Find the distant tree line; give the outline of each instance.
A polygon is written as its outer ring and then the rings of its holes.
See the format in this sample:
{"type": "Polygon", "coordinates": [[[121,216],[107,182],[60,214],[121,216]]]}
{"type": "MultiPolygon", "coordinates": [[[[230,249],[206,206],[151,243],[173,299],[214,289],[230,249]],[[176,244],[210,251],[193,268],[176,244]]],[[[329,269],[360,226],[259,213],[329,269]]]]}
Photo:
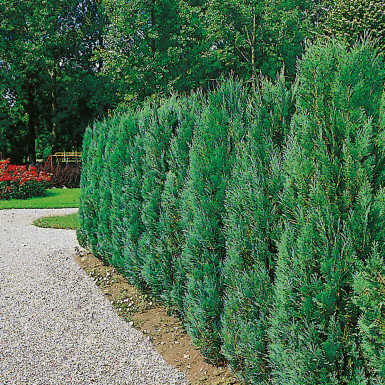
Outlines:
{"type": "Polygon", "coordinates": [[[274,78],[283,64],[286,81],[294,80],[297,59],[305,52],[307,44],[321,35],[338,35],[353,42],[368,30],[383,44],[384,1],[359,0],[336,2],[332,0],[291,0],[283,2],[278,0],[229,0],[224,3],[218,0],[57,0],[31,1],[5,0],[0,3],[0,152],[19,162],[26,161],[35,162],[37,156],[42,158],[55,151],[80,149],[85,128],[94,120],[105,116],[117,109],[142,105],[145,100],[158,101],[175,93],[186,93],[199,88],[207,92],[221,75],[234,74],[255,90],[261,74],[274,78]]]}

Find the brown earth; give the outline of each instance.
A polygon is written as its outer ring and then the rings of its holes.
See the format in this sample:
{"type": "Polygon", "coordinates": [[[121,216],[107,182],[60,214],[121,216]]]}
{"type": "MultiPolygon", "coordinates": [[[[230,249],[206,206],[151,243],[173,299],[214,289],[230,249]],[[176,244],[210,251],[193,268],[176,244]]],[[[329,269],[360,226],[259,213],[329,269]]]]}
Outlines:
{"type": "Polygon", "coordinates": [[[112,267],[106,265],[92,254],[77,252],[74,259],[86,273],[91,276],[104,294],[115,308],[118,314],[137,329],[144,333],[167,362],[184,373],[192,385],[241,385],[240,381],[233,377],[225,366],[214,366],[207,362],[199,352],[192,344],[191,339],[184,330],[181,321],[177,318],[168,315],[165,307],[157,303],[147,295],[142,293],[135,287],[128,283],[126,279],[112,267]]]}

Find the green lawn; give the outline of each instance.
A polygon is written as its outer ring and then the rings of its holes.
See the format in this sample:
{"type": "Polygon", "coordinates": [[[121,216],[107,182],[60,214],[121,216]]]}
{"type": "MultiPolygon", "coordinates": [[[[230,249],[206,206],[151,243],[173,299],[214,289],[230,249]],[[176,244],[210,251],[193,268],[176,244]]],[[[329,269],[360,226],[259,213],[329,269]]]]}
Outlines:
{"type": "Polygon", "coordinates": [[[80,188],[72,189],[61,189],[57,188],[47,190],[47,194],[45,197],[33,198],[28,199],[24,200],[15,199],[6,201],[7,200],[0,200],[0,209],[16,209],[37,208],[41,209],[48,208],[75,208],[79,207],[80,188]]]}
{"type": "Polygon", "coordinates": [[[67,229],[71,229],[75,230],[79,228],[78,213],[73,213],[75,214],[72,214],[61,216],[44,217],[33,222],[34,225],[39,227],[50,228],[67,229]]]}

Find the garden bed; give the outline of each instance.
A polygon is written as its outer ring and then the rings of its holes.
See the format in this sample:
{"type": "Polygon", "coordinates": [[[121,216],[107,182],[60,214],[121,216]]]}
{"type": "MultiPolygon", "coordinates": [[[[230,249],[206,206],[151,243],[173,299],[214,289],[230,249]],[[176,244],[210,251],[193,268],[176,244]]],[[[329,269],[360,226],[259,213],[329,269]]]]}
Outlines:
{"type": "Polygon", "coordinates": [[[165,307],[157,303],[150,297],[143,294],[135,287],[129,284],[125,278],[114,268],[106,265],[92,254],[77,252],[74,259],[86,273],[91,276],[107,298],[117,310],[118,314],[137,329],[142,331],[153,344],[166,361],[184,373],[192,385],[241,385],[229,372],[226,367],[216,367],[206,362],[204,358],[191,343],[191,338],[186,334],[180,321],[176,318],[168,315],[165,307]]]}

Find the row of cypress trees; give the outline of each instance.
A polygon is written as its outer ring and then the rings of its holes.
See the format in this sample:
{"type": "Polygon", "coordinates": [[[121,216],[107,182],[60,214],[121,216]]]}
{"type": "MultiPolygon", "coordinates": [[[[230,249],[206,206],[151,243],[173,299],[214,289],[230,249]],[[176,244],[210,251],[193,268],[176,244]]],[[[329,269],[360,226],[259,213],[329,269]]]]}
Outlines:
{"type": "Polygon", "coordinates": [[[349,48],[343,43],[332,41],[311,46],[298,65],[297,81],[288,88],[282,72],[274,83],[263,78],[257,91],[251,95],[236,79],[222,81],[215,90],[206,95],[196,93],[186,97],[172,97],[160,106],[148,105],[141,109],[97,123],[85,133],[79,241],[119,269],[135,284],[162,299],[172,311],[181,317],[194,342],[212,363],[227,362],[234,372],[248,384],[385,384],[385,270],[383,258],[385,250],[385,102],[384,95],[385,65],[369,41],[349,48]]]}

